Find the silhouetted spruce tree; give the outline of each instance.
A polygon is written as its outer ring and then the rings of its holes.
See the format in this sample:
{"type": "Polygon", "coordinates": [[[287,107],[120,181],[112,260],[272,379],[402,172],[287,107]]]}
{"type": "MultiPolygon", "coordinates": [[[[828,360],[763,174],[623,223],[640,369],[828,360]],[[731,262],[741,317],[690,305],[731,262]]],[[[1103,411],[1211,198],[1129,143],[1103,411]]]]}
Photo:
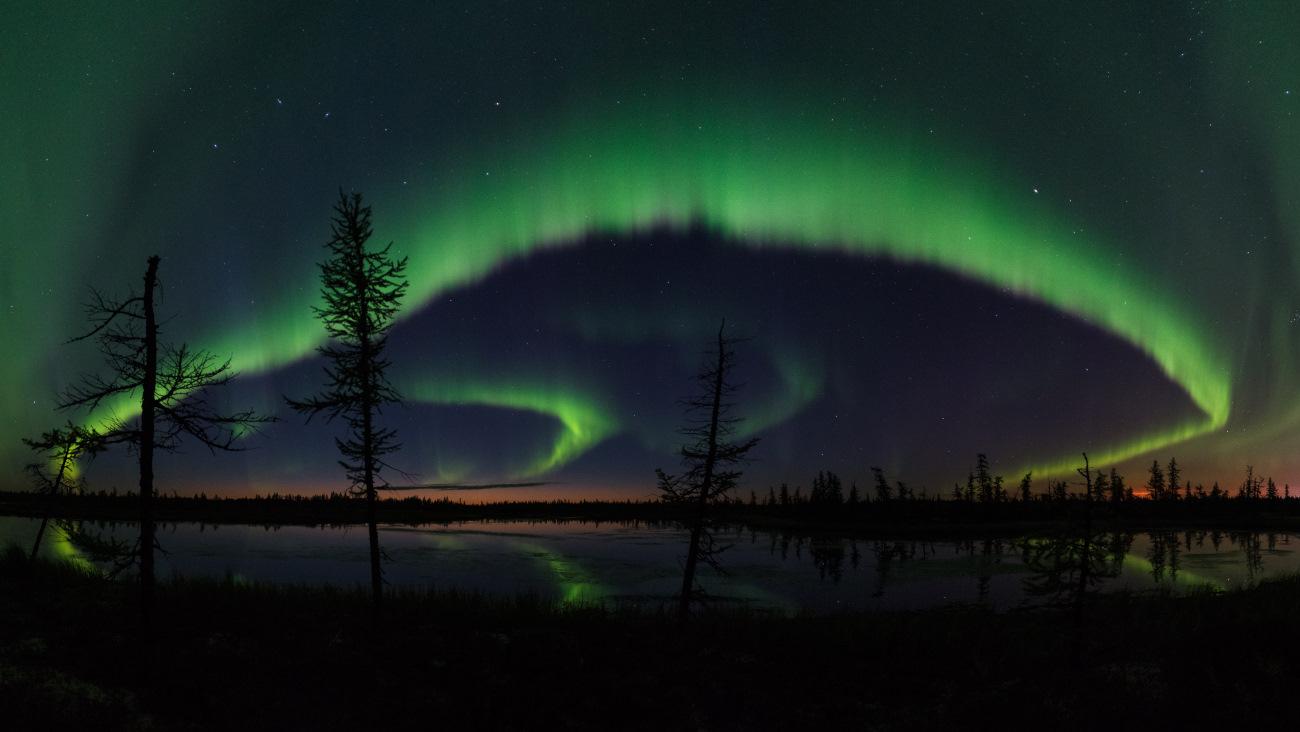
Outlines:
{"type": "Polygon", "coordinates": [[[1149,471],[1150,476],[1146,487],[1149,493],[1149,497],[1155,500],[1164,500],[1166,487],[1164,472],[1158,461],[1154,461],[1149,471]]]}
{"type": "Polygon", "coordinates": [[[1104,502],[1108,493],[1107,478],[1105,473],[1099,467],[1094,473],[1089,500],[1094,504],[1104,502]]]}
{"type": "Polygon", "coordinates": [[[392,243],[373,251],[366,245],[372,234],[370,206],[363,206],[361,194],[346,195],[340,188],[326,261],[320,264],[324,305],[312,310],[323,323],[331,342],[317,350],[329,362],[325,369],[329,382],[319,395],[300,401],[286,397],[287,404],[310,419],[324,413],[327,423],[341,417],[347,425],[347,438],[334,440],[343,458],[339,462],[351,483],[350,493],[363,495],[367,509],[373,615],[377,622],[381,610],[383,577],[377,527],[377,483],[382,483],[381,471],[388,466],[383,457],[400,449],[395,430],[376,424],[385,405],[399,402],[400,396],[384,374],[390,364],[383,356],[390,328],[408,284],[404,272],[408,259],[394,260],[389,253],[392,243]]]}
{"type": "Polygon", "coordinates": [[[878,501],[886,502],[891,500],[893,490],[889,483],[886,479],[881,468],[877,467],[871,467],[870,469],[874,475],[876,484],[875,487],[876,497],[878,501]]]}
{"type": "Polygon", "coordinates": [[[855,506],[859,504],[861,499],[859,492],[856,486],[856,481],[852,481],[845,503],[850,506],[855,506]]]}
{"type": "MultiPolygon", "coordinates": [[[[691,602],[703,595],[695,580],[697,564],[701,561],[718,570],[718,556],[724,548],[715,545],[709,521],[709,506],[723,501],[742,473],[732,467],[746,460],[747,453],[758,443],[757,437],[741,442],[732,441],[743,419],[730,414],[735,405],[733,400],[740,387],[730,380],[735,364],[734,339],[725,336],[725,319],[717,332],[716,346],[706,353],[706,362],[695,378],[701,393],[684,400],[686,424],[679,430],[691,443],[680,446],[680,454],[685,471],[676,477],[656,468],[661,496],[664,501],[686,503],[694,507],[691,523],[691,536],[684,568],[677,618],[678,628],[684,628],[689,618],[691,602]]],[[[782,484],[782,496],[788,489],[782,484]]]]}
{"type": "Polygon", "coordinates": [[[1247,465],[1247,476],[1245,481],[1239,489],[1238,493],[1238,497],[1249,499],[1258,498],[1258,482],[1253,473],[1253,465],[1247,465]]]}
{"type": "Polygon", "coordinates": [[[911,490],[904,481],[899,480],[895,482],[896,492],[896,496],[898,500],[903,501],[909,500],[914,497],[911,490]]]}
{"type": "Polygon", "coordinates": [[[1049,480],[1049,491],[1056,501],[1062,503],[1066,502],[1069,498],[1067,490],[1068,485],[1064,480],[1054,482],[1049,480]]]}
{"type": "Polygon", "coordinates": [[[1164,497],[1170,499],[1179,499],[1178,493],[1180,486],[1180,471],[1175,458],[1171,457],[1166,471],[1167,485],[1167,489],[1164,497]]]}
{"type": "Polygon", "coordinates": [[[1118,505],[1125,499],[1125,484],[1122,476],[1112,467],[1110,471],[1109,482],[1112,503],[1118,505]]]}
{"type": "Polygon", "coordinates": [[[154,309],[159,256],[148,258],[142,293],[118,300],[92,290],[92,301],[85,307],[92,329],[71,342],[94,339],[113,373],[109,377],[85,376],[82,383],[65,390],[56,404],[61,409],[87,409],[93,416],[104,401],[123,396],[140,399],[140,418],[129,420],[114,414],[102,420],[96,438],[98,446],[126,444],[139,455],[139,538],[126,560],[139,562],[141,632],[145,644],[141,649],[142,672],[148,675],[157,543],[153,516],[154,482],[153,466],[155,451],[174,452],[187,435],[213,452],[238,450],[234,443],[238,436],[276,418],[247,411],[221,416],[205,401],[210,389],[227,384],[235,377],[228,360],[222,362],[206,351],[193,352],[184,344],[175,347],[160,340],[161,329],[154,309]]]}
{"type": "Polygon", "coordinates": [[[1023,502],[1029,502],[1031,499],[1032,471],[1025,474],[1019,485],[1020,499],[1023,502]]]}
{"type": "Polygon", "coordinates": [[[987,456],[981,453],[977,457],[977,463],[975,476],[978,488],[978,500],[982,503],[986,503],[994,501],[996,497],[993,481],[990,474],[987,456]]]}
{"type": "Polygon", "coordinates": [[[830,505],[838,507],[844,503],[844,499],[841,479],[833,472],[827,471],[827,476],[823,484],[823,497],[825,502],[830,505]]]}
{"type": "Polygon", "coordinates": [[[819,471],[813,480],[809,500],[810,504],[816,505],[820,505],[826,501],[826,483],[825,476],[823,471],[819,471]]]}

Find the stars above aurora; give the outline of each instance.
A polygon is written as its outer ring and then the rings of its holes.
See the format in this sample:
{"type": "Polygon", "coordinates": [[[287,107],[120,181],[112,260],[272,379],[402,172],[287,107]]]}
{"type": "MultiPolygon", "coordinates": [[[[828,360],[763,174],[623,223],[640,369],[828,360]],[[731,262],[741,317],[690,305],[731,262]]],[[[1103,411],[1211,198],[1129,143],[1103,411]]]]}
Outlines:
{"type": "MultiPolygon", "coordinates": [[[[359,16],[351,6],[240,25],[238,2],[185,18],[164,6],[138,27],[116,13],[53,21],[79,52],[61,61],[48,30],[20,20],[4,93],[26,100],[33,114],[2,123],[23,152],[7,163],[13,235],[56,249],[65,263],[54,276],[32,249],[4,248],[5,289],[24,304],[39,281],[56,296],[38,322],[27,309],[6,320],[8,339],[40,345],[2,375],[25,393],[52,393],[95,361],[59,344],[77,331],[86,286],[117,292],[139,279],[138,261],[158,250],[176,337],[232,356],[244,375],[234,393],[271,406],[290,382],[301,392],[319,372],[309,358],[320,336],[309,314],[331,197],[339,185],[362,192],[375,207],[376,236],[412,257],[412,307],[399,329],[413,403],[401,426],[412,464],[428,481],[526,476],[635,485],[655,465],[671,467],[676,408],[710,324],[725,316],[748,336],[754,379],[739,405],[763,440],[754,479],[798,483],[821,468],[861,477],[872,463],[913,485],[942,486],[982,451],[1004,472],[1068,470],[1080,450],[1131,472],[1152,455],[1176,454],[1193,478],[1227,482],[1246,463],[1286,480],[1295,346],[1278,335],[1295,321],[1292,201],[1300,178],[1286,85],[1257,71],[1285,67],[1286,44],[1234,43],[1275,25],[1238,8],[1191,13],[1183,6],[1102,4],[1082,19],[1066,7],[1032,18],[1013,11],[938,17],[841,7],[776,18],[711,9],[569,9],[543,13],[491,3],[359,16]],[[96,84],[50,85],[66,70],[92,69],[96,84]],[[830,297],[838,308],[801,295],[779,316],[771,309],[801,288],[830,297]],[[650,28],[649,46],[626,44],[620,28],[650,28]]],[[[329,435],[278,427],[259,451],[214,469],[231,481],[291,482],[329,473],[329,435]]],[[[17,439],[61,419],[21,400],[2,405],[11,436],[0,440],[9,464],[22,464],[17,439]]]]}

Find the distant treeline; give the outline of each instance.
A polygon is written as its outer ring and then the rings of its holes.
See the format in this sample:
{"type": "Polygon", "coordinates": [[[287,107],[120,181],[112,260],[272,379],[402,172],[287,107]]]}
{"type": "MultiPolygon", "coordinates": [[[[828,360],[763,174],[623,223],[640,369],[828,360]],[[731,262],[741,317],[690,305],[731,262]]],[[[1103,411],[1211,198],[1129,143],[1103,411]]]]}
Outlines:
{"type": "Polygon", "coordinates": [[[1300,527],[1300,496],[1292,497],[1289,485],[1278,486],[1272,478],[1256,475],[1252,466],[1247,466],[1244,481],[1233,491],[1222,489],[1216,481],[1210,489],[1181,480],[1181,471],[1175,458],[1165,466],[1154,460],[1145,484],[1133,487],[1113,467],[1106,471],[1082,468],[1076,481],[1046,480],[1046,492],[1036,492],[1032,474],[1025,474],[1014,488],[1009,489],[1002,476],[991,474],[987,457],[981,453],[964,483],[955,483],[950,492],[929,494],[924,488],[919,493],[902,480],[889,481],[881,469],[872,467],[873,483],[861,490],[854,481],[847,486],[835,472],[821,471],[815,476],[808,491],[783,483],[762,493],[750,491],[747,497],[731,496],[731,505],[771,516],[797,518],[844,527],[859,525],[1007,524],[1073,521],[1086,514],[1093,521],[1117,520],[1128,523],[1189,522],[1205,525],[1216,523],[1253,527],[1300,527]]]}
{"type": "Polygon", "coordinates": [[[891,483],[880,468],[870,468],[875,480],[866,490],[860,490],[855,482],[845,489],[842,481],[834,472],[820,471],[806,494],[799,486],[791,490],[786,482],[768,489],[765,497],[751,491],[748,501],[750,505],[775,506],[851,506],[872,502],[887,504],[891,502],[937,500],[984,504],[1022,502],[1065,503],[1080,501],[1119,505],[1145,500],[1166,504],[1179,501],[1220,503],[1226,499],[1275,501],[1292,499],[1288,485],[1278,486],[1272,478],[1256,475],[1253,466],[1246,466],[1245,480],[1234,491],[1221,489],[1217,481],[1207,490],[1203,484],[1193,486],[1190,480],[1181,483],[1181,469],[1173,457],[1165,467],[1155,460],[1149,469],[1146,483],[1136,487],[1127,483],[1115,468],[1089,470],[1085,481],[1046,480],[1046,492],[1035,492],[1032,473],[1026,473],[1015,488],[1007,488],[1003,476],[991,474],[987,456],[979,453],[975,469],[969,473],[964,483],[954,483],[951,492],[928,494],[923,487],[919,495],[901,479],[891,483]]]}
{"type": "MultiPolygon", "coordinates": [[[[917,492],[902,480],[890,481],[880,468],[871,468],[873,482],[863,490],[854,482],[846,485],[834,471],[819,471],[807,490],[782,483],[762,491],[735,491],[718,506],[718,520],[758,525],[804,524],[841,530],[1069,522],[1085,512],[1098,521],[1221,523],[1255,528],[1300,526],[1300,498],[1247,466],[1245,480],[1233,491],[1181,482],[1180,468],[1174,458],[1165,466],[1153,461],[1146,483],[1136,489],[1113,469],[1089,471],[1085,481],[1046,480],[1046,492],[1036,492],[1031,474],[1027,474],[1010,490],[1002,476],[991,474],[987,457],[981,453],[965,482],[944,493],[917,492]]],[[[384,523],[416,524],[490,520],[672,522],[687,519],[689,506],[660,500],[589,500],[509,501],[475,504],[459,499],[414,495],[378,501],[378,519],[384,523]]],[[[355,525],[366,521],[364,502],[346,491],[312,496],[272,494],[233,498],[178,495],[157,495],[157,520],[172,522],[325,525],[355,525]]],[[[112,490],[52,496],[33,492],[0,492],[0,515],[129,522],[137,519],[136,493],[112,490]]]]}
{"type": "MultiPolygon", "coordinates": [[[[733,497],[718,508],[718,520],[756,526],[799,526],[847,531],[943,531],[1001,526],[1014,531],[1036,525],[1075,521],[1086,511],[1093,519],[1134,525],[1167,524],[1221,525],[1248,528],[1300,528],[1300,497],[1246,493],[1206,492],[1154,500],[1124,491],[1117,500],[1094,493],[1092,501],[1080,490],[1067,490],[1063,482],[1051,482],[1053,492],[1024,496],[1008,492],[982,493],[977,479],[972,497],[917,494],[895,483],[886,495],[880,485],[873,486],[873,496],[845,486],[833,472],[821,472],[813,479],[811,491],[784,485],[733,497]]],[[[504,520],[669,523],[687,519],[687,507],[657,500],[583,500],[515,501],[475,504],[447,497],[410,496],[378,501],[378,520],[391,524],[455,523],[484,520],[504,520]]],[[[347,492],[308,496],[273,494],[245,497],[161,495],[156,498],[158,521],[223,524],[308,525],[340,526],[365,524],[365,503],[347,492]]],[[[134,492],[98,492],[53,497],[31,492],[0,492],[0,515],[122,522],[137,521],[134,492]]]]}
{"type": "MultiPolygon", "coordinates": [[[[378,519],[385,523],[446,523],[499,518],[553,520],[577,519],[596,520],[674,520],[681,509],[654,501],[515,501],[473,505],[459,499],[413,496],[379,500],[378,519]]],[[[158,495],[156,519],[170,522],[330,525],[362,524],[366,521],[364,500],[353,494],[336,492],[325,495],[284,495],[277,493],[245,497],[158,495]]],[[[69,519],[130,522],[136,520],[135,492],[100,491],[81,494],[51,496],[28,492],[0,492],[0,515],[39,517],[43,515],[69,519]]]]}

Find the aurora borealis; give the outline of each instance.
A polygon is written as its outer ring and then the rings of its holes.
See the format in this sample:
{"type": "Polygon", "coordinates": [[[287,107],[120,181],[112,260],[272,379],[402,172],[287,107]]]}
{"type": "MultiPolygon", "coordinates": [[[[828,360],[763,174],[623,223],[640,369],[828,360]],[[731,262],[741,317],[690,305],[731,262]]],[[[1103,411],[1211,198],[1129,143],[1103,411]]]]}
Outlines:
{"type": "MultiPolygon", "coordinates": [[[[653,494],[653,467],[675,468],[674,431],[701,351],[723,317],[739,337],[746,432],[762,437],[742,490],[803,483],[825,468],[865,486],[871,465],[932,494],[963,478],[980,451],[1007,477],[1071,475],[1081,453],[1141,484],[1144,464],[1175,456],[1191,481],[1236,486],[1248,463],[1280,484],[1300,481],[1292,440],[1300,428],[1300,262],[1300,23],[1292,3],[836,3],[814,7],[731,3],[569,4],[437,3],[431,8],[334,3],[287,9],[232,3],[143,3],[124,8],[30,3],[0,29],[0,221],[0,333],[10,349],[0,368],[0,485],[20,485],[28,455],[19,440],[63,423],[53,396],[98,361],[93,349],[63,342],[85,330],[80,308],[90,286],[116,293],[138,283],[147,255],[160,253],[169,336],[232,358],[242,375],[222,398],[284,417],[240,455],[211,457],[197,450],[158,461],[164,491],[341,491],[329,425],[302,426],[279,397],[314,393],[320,380],[317,270],[337,189],[360,191],[374,210],[375,238],[409,259],[410,295],[390,343],[393,381],[409,403],[387,412],[405,446],[393,462],[422,483],[549,482],[527,495],[653,494]]],[[[88,476],[92,487],[130,486],[122,457],[100,458],[88,476]]]]}

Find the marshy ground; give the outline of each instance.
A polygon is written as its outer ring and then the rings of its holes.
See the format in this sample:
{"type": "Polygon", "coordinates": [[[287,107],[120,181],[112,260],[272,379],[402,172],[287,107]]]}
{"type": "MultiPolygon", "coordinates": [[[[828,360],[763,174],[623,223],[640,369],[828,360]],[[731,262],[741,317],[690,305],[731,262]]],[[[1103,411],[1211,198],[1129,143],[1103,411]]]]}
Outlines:
{"type": "Polygon", "coordinates": [[[181,579],[160,582],[155,615],[151,675],[141,677],[138,608],[133,582],[106,580],[71,564],[41,561],[32,566],[17,546],[0,558],[0,704],[6,729],[340,729],[344,728],[611,729],[1085,729],[1100,725],[1203,728],[1290,719],[1300,675],[1300,578],[1285,578],[1226,593],[1111,595],[1091,599],[1081,613],[1069,608],[999,613],[980,607],[781,618],[742,610],[703,611],[687,632],[676,632],[670,614],[557,604],[532,595],[509,597],[406,591],[389,594],[380,625],[372,626],[369,597],[365,591],[181,579]]]}

